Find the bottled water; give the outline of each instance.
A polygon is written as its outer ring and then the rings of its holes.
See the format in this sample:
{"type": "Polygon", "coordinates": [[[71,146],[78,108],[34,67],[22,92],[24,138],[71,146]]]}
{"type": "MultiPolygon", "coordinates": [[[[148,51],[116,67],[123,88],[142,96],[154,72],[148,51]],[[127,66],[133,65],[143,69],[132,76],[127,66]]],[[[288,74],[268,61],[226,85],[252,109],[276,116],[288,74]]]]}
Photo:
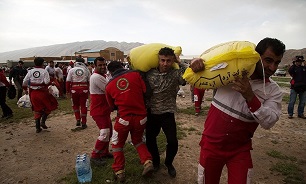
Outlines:
{"type": "Polygon", "coordinates": [[[76,161],[76,165],[75,167],[78,180],[80,183],[91,182],[92,178],[92,171],[90,163],[90,161],[89,157],[85,154],[81,155],[77,155],[76,161]]]}

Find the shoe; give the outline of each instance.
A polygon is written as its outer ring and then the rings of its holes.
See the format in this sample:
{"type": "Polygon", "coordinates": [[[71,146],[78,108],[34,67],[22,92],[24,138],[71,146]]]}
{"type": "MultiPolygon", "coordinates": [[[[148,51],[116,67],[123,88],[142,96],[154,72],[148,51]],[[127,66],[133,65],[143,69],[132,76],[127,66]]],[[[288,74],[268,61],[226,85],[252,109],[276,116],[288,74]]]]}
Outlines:
{"type": "Polygon", "coordinates": [[[160,167],[159,163],[158,165],[154,165],[153,163],[153,170],[154,172],[158,172],[160,168],[160,167]]]}
{"type": "Polygon", "coordinates": [[[36,133],[40,133],[42,130],[43,129],[40,128],[36,129],[36,133]]]}
{"type": "Polygon", "coordinates": [[[151,176],[154,171],[154,169],[153,164],[151,160],[147,160],[144,165],[144,170],[143,168],[142,176],[148,177],[151,176]]]}
{"type": "Polygon", "coordinates": [[[41,125],[40,126],[44,129],[48,129],[48,128],[45,123],[41,123],[41,125]]]}
{"type": "Polygon", "coordinates": [[[166,166],[168,169],[168,174],[173,178],[177,177],[176,176],[176,171],[173,165],[172,164],[170,165],[166,165],[166,166]]]}
{"type": "Polygon", "coordinates": [[[106,161],[100,158],[92,158],[91,156],[90,161],[91,163],[97,166],[105,166],[106,165],[106,161]]]}
{"type": "Polygon", "coordinates": [[[14,117],[13,116],[13,114],[10,114],[5,117],[7,119],[14,117]]]}
{"type": "Polygon", "coordinates": [[[195,116],[199,116],[199,113],[195,113],[195,116]]]}
{"type": "Polygon", "coordinates": [[[306,119],[306,117],[302,114],[303,115],[298,115],[298,118],[306,119]]]}
{"type": "Polygon", "coordinates": [[[109,153],[100,157],[103,157],[101,158],[112,159],[114,157],[113,154],[109,153]]]}
{"type": "Polygon", "coordinates": [[[86,124],[82,124],[82,129],[86,129],[87,127],[87,125],[86,124]]]}
{"type": "Polygon", "coordinates": [[[288,118],[291,119],[294,117],[291,115],[289,115],[288,118]]]}
{"type": "Polygon", "coordinates": [[[76,125],[77,126],[81,126],[81,124],[80,120],[77,120],[76,125]]]}
{"type": "Polygon", "coordinates": [[[120,170],[116,172],[115,171],[116,180],[118,180],[120,182],[124,182],[125,180],[125,174],[124,170],[120,170]]]}

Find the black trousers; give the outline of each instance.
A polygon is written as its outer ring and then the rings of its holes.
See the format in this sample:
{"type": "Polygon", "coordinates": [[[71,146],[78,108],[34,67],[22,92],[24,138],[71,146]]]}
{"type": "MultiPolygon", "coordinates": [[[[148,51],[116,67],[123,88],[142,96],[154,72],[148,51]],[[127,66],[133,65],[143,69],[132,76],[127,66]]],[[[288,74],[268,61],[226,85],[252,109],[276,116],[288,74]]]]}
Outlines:
{"type": "Polygon", "coordinates": [[[156,139],[161,129],[162,129],[165,134],[167,141],[165,164],[166,165],[171,165],[177,153],[178,149],[178,144],[177,133],[176,124],[175,120],[174,113],[155,114],[151,114],[152,113],[148,112],[148,120],[146,126],[146,143],[147,147],[153,158],[153,165],[155,166],[159,166],[160,164],[160,157],[156,139]]]}
{"type": "Polygon", "coordinates": [[[5,86],[1,86],[0,89],[0,105],[3,113],[3,117],[5,117],[12,114],[12,110],[11,109],[6,103],[6,94],[7,90],[5,86]]]}

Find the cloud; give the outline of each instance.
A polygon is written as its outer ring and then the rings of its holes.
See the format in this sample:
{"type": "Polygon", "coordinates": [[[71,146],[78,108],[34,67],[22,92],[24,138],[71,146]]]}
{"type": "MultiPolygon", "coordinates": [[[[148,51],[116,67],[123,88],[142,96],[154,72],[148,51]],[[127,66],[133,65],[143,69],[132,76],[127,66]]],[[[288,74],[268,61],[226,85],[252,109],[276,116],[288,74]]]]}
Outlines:
{"type": "Polygon", "coordinates": [[[0,20],[3,26],[0,30],[0,52],[26,48],[78,41],[95,40],[137,42],[147,43],[158,42],[182,46],[184,54],[200,54],[210,47],[223,42],[235,40],[247,40],[256,43],[265,37],[273,37],[281,39],[289,48],[305,48],[306,39],[304,35],[306,31],[306,26],[303,13],[306,8],[306,2],[302,0],[268,0],[264,1],[243,0],[229,0],[211,1],[193,0],[187,1],[179,0],[173,1],[151,0],[90,0],[86,1],[76,0],[25,0],[21,1],[13,0],[0,0],[0,20]]]}

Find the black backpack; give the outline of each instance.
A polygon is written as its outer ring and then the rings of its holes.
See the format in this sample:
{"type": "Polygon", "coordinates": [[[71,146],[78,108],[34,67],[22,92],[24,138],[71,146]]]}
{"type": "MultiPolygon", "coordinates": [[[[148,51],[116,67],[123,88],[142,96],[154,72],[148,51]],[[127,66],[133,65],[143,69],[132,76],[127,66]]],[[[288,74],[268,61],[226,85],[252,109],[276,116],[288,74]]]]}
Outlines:
{"type": "Polygon", "coordinates": [[[7,95],[9,99],[14,99],[16,96],[16,90],[14,85],[10,85],[7,92],[7,95]]]}

